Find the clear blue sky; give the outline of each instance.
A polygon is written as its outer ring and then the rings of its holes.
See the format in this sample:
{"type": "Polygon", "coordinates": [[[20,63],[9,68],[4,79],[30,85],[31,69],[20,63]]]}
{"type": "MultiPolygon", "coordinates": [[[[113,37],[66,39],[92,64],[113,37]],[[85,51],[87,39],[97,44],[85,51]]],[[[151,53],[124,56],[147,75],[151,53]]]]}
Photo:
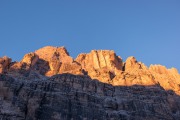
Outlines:
{"type": "Polygon", "coordinates": [[[146,65],[155,64],[161,64],[167,66],[168,68],[175,67],[180,71],[180,0],[0,0],[0,56],[6,55],[10,57],[14,60],[20,60],[24,54],[48,45],[57,46],[65,46],[68,50],[71,56],[75,57],[82,52],[88,52],[93,49],[112,49],[125,60],[129,56],[135,56],[138,61],[143,61],[146,65]]]}

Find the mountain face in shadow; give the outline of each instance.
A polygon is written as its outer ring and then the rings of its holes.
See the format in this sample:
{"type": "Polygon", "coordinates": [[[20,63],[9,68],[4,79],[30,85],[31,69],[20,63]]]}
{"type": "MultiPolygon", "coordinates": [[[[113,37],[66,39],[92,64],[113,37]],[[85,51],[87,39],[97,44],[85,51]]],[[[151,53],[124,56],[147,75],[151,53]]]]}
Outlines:
{"type": "Polygon", "coordinates": [[[127,86],[114,86],[110,84],[100,82],[99,80],[92,80],[89,76],[66,74],[62,74],[60,75],[56,75],[46,79],[47,80],[22,80],[14,79],[6,75],[0,75],[0,94],[1,98],[0,111],[0,118],[3,120],[9,119],[16,120],[58,120],[110,120],[173,120],[178,120],[180,117],[180,97],[172,91],[167,91],[163,89],[160,85],[144,86],[139,85],[127,86]]]}
{"type": "Polygon", "coordinates": [[[159,65],[151,65],[149,68],[142,63],[137,61],[134,57],[129,57],[125,62],[111,50],[93,50],[87,54],[81,54],[75,59],[72,58],[64,47],[57,47],[47,46],[36,51],[26,54],[20,62],[12,62],[11,58],[5,57],[0,58],[0,119],[5,120],[180,120],[180,76],[178,72],[175,68],[167,69],[163,66],[159,65]]]}

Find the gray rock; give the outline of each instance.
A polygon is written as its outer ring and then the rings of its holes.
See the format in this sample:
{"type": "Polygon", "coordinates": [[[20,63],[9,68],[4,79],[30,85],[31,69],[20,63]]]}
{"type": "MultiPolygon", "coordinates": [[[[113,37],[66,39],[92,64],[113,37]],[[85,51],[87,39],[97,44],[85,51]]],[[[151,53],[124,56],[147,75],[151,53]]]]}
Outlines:
{"type": "Polygon", "coordinates": [[[128,87],[126,86],[113,86],[109,84],[99,82],[98,80],[92,80],[89,76],[77,75],[66,74],[56,75],[45,79],[47,80],[36,79],[38,80],[21,80],[15,79],[1,73],[0,78],[0,119],[4,120],[8,119],[9,120],[60,120],[160,120],[178,120],[180,117],[180,97],[176,95],[173,91],[166,91],[158,85],[154,86],[139,86],[137,85],[128,87]]]}

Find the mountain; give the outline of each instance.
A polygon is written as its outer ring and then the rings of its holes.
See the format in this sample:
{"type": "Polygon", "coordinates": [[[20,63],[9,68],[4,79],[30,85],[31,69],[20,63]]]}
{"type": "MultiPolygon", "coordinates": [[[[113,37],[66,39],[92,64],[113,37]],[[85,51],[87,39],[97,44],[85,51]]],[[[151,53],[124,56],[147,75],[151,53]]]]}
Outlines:
{"type": "Polygon", "coordinates": [[[0,119],[5,120],[179,120],[180,116],[180,75],[175,68],[168,69],[164,66],[160,65],[152,65],[149,67],[142,63],[137,61],[135,57],[131,56],[124,63],[120,56],[117,56],[115,52],[111,50],[93,50],[89,53],[83,53],[79,55],[74,59],[71,57],[65,47],[59,47],[47,46],[45,47],[30,53],[26,54],[20,62],[12,62],[11,58],[5,56],[0,59],[0,119]]]}

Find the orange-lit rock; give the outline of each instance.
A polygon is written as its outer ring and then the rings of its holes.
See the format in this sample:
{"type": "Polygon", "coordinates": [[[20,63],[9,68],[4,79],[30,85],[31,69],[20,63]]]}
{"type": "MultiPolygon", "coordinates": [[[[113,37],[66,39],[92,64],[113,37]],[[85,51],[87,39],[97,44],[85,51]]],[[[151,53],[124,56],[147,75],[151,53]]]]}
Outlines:
{"type": "Polygon", "coordinates": [[[1,58],[0,59],[0,73],[2,73],[6,72],[6,71],[8,68],[11,62],[11,59],[6,56],[5,56],[1,58]]]}
{"type": "Polygon", "coordinates": [[[10,59],[6,57],[0,59],[0,72],[2,73],[6,71],[13,76],[20,76],[22,75],[26,77],[32,76],[32,73],[48,76],[52,76],[57,74],[68,73],[79,75],[89,75],[92,79],[96,79],[104,83],[107,83],[118,86],[119,85],[127,86],[138,85],[158,85],[162,86],[165,90],[172,90],[179,94],[180,94],[180,76],[176,68],[168,69],[164,66],[158,65],[151,65],[149,68],[141,62],[138,62],[135,57],[128,57],[124,64],[121,57],[117,56],[114,51],[110,50],[93,50],[89,53],[85,54],[85,53],[78,55],[75,60],[70,56],[65,47],[59,47],[47,46],[33,52],[26,54],[20,62],[16,62],[10,63],[10,59]]]}
{"type": "Polygon", "coordinates": [[[92,50],[90,53],[86,54],[81,54],[74,60],[81,64],[83,69],[87,69],[92,68],[97,69],[106,68],[113,71],[116,69],[118,70],[122,70],[122,59],[113,52],[115,51],[109,50],[92,50]]]}
{"type": "Polygon", "coordinates": [[[47,61],[51,61],[52,59],[53,58],[54,58],[63,63],[69,63],[73,62],[73,58],[69,56],[69,54],[66,49],[65,47],[58,47],[46,46],[48,47],[44,47],[34,52],[39,56],[39,58],[44,60],[47,61]]]}
{"type": "Polygon", "coordinates": [[[168,90],[172,90],[179,94],[180,94],[180,75],[178,73],[177,69],[173,68],[172,69],[168,69],[164,66],[160,65],[151,65],[149,68],[149,69],[151,73],[154,77],[157,82],[165,89],[168,90]]]}
{"type": "Polygon", "coordinates": [[[113,79],[113,85],[117,85],[115,86],[121,85],[125,86],[140,85],[144,85],[148,86],[149,85],[154,85],[158,83],[155,81],[153,76],[148,69],[149,68],[142,63],[143,62],[138,62],[135,57],[131,57],[133,56],[129,57],[128,57],[124,64],[123,69],[124,69],[123,72],[118,72],[122,74],[116,74],[116,75],[113,79]]]}
{"type": "Polygon", "coordinates": [[[122,59],[113,52],[115,51],[109,50],[92,50],[90,53],[86,54],[82,54],[78,55],[78,57],[74,60],[77,61],[80,65],[81,63],[82,69],[84,69],[86,71],[91,78],[100,80],[105,83],[111,83],[113,78],[117,72],[122,70],[123,62],[122,64],[122,59]]]}
{"type": "Polygon", "coordinates": [[[50,76],[57,74],[63,73],[67,73],[82,74],[81,70],[81,66],[78,63],[74,62],[73,58],[70,56],[65,47],[56,47],[48,46],[43,48],[42,48],[34,52],[39,56],[40,61],[41,60],[42,62],[42,60],[48,63],[47,64],[47,65],[49,69],[47,69],[45,75],[50,76]]]}
{"type": "Polygon", "coordinates": [[[34,53],[30,53],[26,54],[23,58],[21,62],[28,64],[26,65],[34,66],[38,60],[39,59],[38,55],[37,55],[34,53]]]}
{"type": "Polygon", "coordinates": [[[146,70],[148,69],[147,66],[146,66],[142,63],[137,61],[135,57],[131,56],[132,57],[128,57],[125,63],[124,68],[126,72],[136,71],[140,69],[147,71],[146,70]]]}

